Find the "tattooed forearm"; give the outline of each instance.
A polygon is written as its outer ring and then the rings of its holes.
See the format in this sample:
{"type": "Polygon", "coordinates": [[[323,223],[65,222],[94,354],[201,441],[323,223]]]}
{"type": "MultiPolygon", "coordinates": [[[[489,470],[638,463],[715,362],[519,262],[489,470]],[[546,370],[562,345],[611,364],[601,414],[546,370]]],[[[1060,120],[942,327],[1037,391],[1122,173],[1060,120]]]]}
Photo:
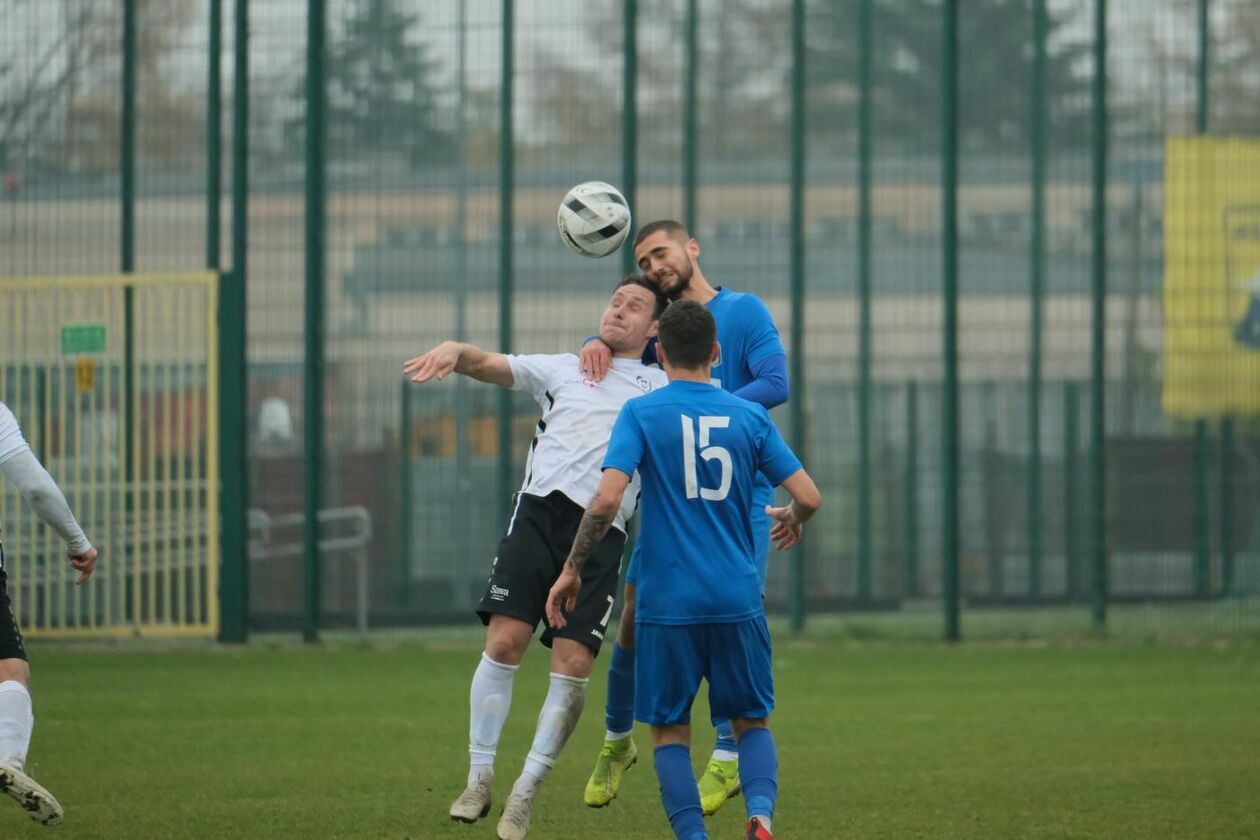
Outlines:
{"type": "Polygon", "coordinates": [[[593,552],[613,522],[615,513],[602,514],[588,509],[584,514],[579,526],[567,560],[566,565],[578,572],[593,552]]]}

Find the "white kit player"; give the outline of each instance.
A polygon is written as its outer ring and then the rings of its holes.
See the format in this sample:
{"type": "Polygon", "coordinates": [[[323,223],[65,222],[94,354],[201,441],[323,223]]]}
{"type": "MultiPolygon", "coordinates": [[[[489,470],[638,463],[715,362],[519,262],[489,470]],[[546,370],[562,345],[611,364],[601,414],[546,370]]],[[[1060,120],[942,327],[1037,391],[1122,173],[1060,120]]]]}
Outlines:
{"type": "MultiPolygon", "coordinates": [[[[470,702],[470,766],[466,788],[450,807],[451,818],[470,823],[490,813],[494,764],[500,734],[508,715],[515,673],[539,622],[544,619],[547,597],[567,558],[586,504],[598,485],[607,444],[623,403],[667,384],[664,372],[641,363],[643,352],[668,301],[643,276],[629,275],[619,283],[600,321],[599,337],[614,350],[610,373],[599,383],[580,372],[577,355],[507,355],[487,352],[467,344],[447,342],[406,363],[403,371],[420,384],[454,372],[507,388],[530,391],[543,409],[526,464],[523,482],[476,613],[488,628],[484,653],[472,679],[470,702]]],[[[501,840],[520,840],[526,836],[535,794],[574,729],[581,714],[590,673],[612,613],[628,519],[633,515],[638,496],[636,476],[610,529],[583,568],[581,596],[563,629],[545,628],[540,641],[551,649],[550,687],[539,716],[535,737],[523,770],[506,801],[497,831],[501,840]]]]}
{"type": "MultiPolygon", "coordinates": [[[[0,543],[0,789],[14,799],[38,822],[53,826],[61,821],[63,809],[52,795],[25,773],[24,767],[33,727],[32,701],[29,691],[30,669],[21,634],[14,615],[7,589],[7,559],[0,543]]],[[[13,414],[7,406],[0,402],[0,470],[18,489],[37,516],[65,541],[70,565],[79,572],[75,584],[83,584],[93,573],[98,551],[90,544],[57,485],[31,451],[13,414]]]]}

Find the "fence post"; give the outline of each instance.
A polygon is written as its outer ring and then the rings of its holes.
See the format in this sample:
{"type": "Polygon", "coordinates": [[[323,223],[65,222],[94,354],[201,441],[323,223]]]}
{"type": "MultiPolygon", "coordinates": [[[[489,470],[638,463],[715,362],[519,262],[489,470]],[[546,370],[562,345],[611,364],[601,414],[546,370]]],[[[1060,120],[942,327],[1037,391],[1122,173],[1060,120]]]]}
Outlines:
{"type": "MultiPolygon", "coordinates": [[[[1234,486],[1233,477],[1234,417],[1225,416],[1220,419],[1219,504],[1219,534],[1222,574],[1222,594],[1229,595],[1233,587],[1234,557],[1233,530],[1234,486]]],[[[1210,0],[1198,0],[1198,33],[1197,92],[1196,127],[1198,134],[1205,135],[1210,131],[1211,103],[1210,92],[1211,60],[1210,0]]]]}
{"type": "MultiPolygon", "coordinates": [[[[500,114],[500,146],[499,305],[499,350],[503,353],[512,353],[513,323],[513,221],[514,187],[513,75],[514,67],[514,0],[502,0],[502,52],[500,114]]],[[[506,523],[511,509],[513,416],[513,395],[508,389],[500,389],[498,404],[498,495],[501,521],[506,523]]]]}
{"type": "MultiPolygon", "coordinates": [[[[413,419],[411,383],[405,377],[400,388],[399,452],[400,472],[400,519],[399,523],[400,545],[400,556],[398,562],[398,606],[405,607],[410,606],[411,566],[414,548],[414,533],[413,518],[414,514],[412,446],[413,419]]],[[[464,524],[454,520],[451,524],[458,529],[464,524]]]]}
{"type": "Polygon", "coordinates": [[[1210,530],[1210,445],[1207,420],[1199,419],[1194,422],[1193,456],[1194,531],[1195,541],[1194,564],[1194,578],[1195,596],[1205,598],[1209,594],[1210,582],[1211,537],[1210,530]]]}
{"type": "MultiPolygon", "coordinates": [[[[136,116],[135,101],[137,50],[136,30],[137,0],[124,0],[122,43],[123,48],[120,165],[121,174],[120,192],[120,271],[127,274],[135,270],[134,246],[135,242],[135,162],[136,116]]],[[[136,484],[135,431],[139,418],[135,387],[137,375],[134,328],[134,287],[128,283],[123,289],[123,404],[123,463],[126,492],[126,511],[130,514],[140,503],[136,484]]],[[[140,624],[139,578],[133,575],[134,622],[140,624]]]]}
{"type": "Polygon", "coordinates": [[[960,640],[959,565],[959,458],[958,281],[957,169],[958,165],[958,0],[944,0],[943,9],[941,153],[942,157],[942,240],[943,262],[943,360],[944,368],[942,465],[943,469],[943,593],[945,604],[945,638],[950,641],[960,640]]]}
{"type": "Polygon", "coordinates": [[[1080,416],[1078,383],[1066,382],[1064,388],[1064,444],[1063,479],[1064,541],[1066,594],[1069,601],[1080,595],[1083,589],[1080,578],[1079,526],[1078,517],[1080,495],[1078,485],[1079,429],[1080,416]]]}
{"type": "MultiPolygon", "coordinates": [[[[623,90],[622,113],[622,192],[631,208],[636,207],[637,172],[637,0],[624,0],[623,13],[623,90]]],[[[622,270],[627,273],[634,271],[636,266],[633,248],[628,243],[622,247],[622,270]]]]}
{"type": "Polygon", "coordinates": [[[304,596],[303,637],[306,642],[318,641],[322,581],[319,513],[323,506],[324,376],[325,288],[324,242],[325,222],[325,121],[326,117],[325,62],[326,9],[325,0],[308,0],[307,87],[306,91],[305,254],[305,351],[303,401],[305,478],[304,497],[305,524],[303,538],[304,562],[304,596]]]}
{"type": "Polygon", "coordinates": [[[683,222],[694,235],[698,221],[697,186],[698,180],[697,162],[699,50],[698,46],[699,0],[687,0],[685,29],[686,33],[686,64],[684,84],[683,189],[683,222]]]}
{"type": "Polygon", "coordinates": [[[1041,405],[1044,308],[1044,258],[1045,193],[1048,111],[1046,95],[1046,57],[1047,19],[1046,0],[1033,0],[1033,33],[1034,57],[1032,70],[1031,119],[1031,185],[1032,195],[1030,249],[1030,286],[1031,308],[1028,397],[1028,434],[1029,456],[1026,493],[1026,514],[1028,522],[1029,596],[1036,598],[1041,594],[1043,556],[1041,405]]]}
{"type": "Polygon", "coordinates": [[[222,276],[220,300],[220,432],[222,539],[220,614],[220,641],[244,643],[248,638],[248,551],[247,532],[248,486],[246,421],[247,411],[247,362],[246,337],[248,210],[248,113],[249,81],[248,42],[249,0],[236,0],[234,11],[234,67],[233,90],[231,234],[231,272],[222,276]]]}
{"type": "MultiPolygon", "coordinates": [[[[792,396],[790,407],[792,442],[800,458],[807,460],[805,417],[804,321],[805,265],[804,221],[805,105],[804,97],[805,51],[804,29],[805,23],[805,0],[793,0],[791,27],[792,68],[791,79],[790,168],[790,294],[791,344],[790,353],[792,396]]],[[[808,543],[803,540],[792,554],[791,575],[790,621],[792,630],[797,633],[804,628],[806,617],[806,551],[808,543]]]]}
{"type": "Polygon", "coordinates": [[[864,602],[872,596],[872,504],[871,495],[872,302],[872,72],[874,0],[861,0],[859,8],[858,44],[859,62],[858,155],[858,269],[857,278],[859,298],[858,399],[858,429],[859,469],[857,495],[858,513],[858,598],[864,602]]]}
{"type": "Polygon", "coordinates": [[[918,384],[913,380],[907,383],[906,400],[906,451],[905,474],[905,549],[903,577],[903,592],[905,599],[918,597],[919,569],[919,504],[918,481],[918,384]]]}
{"type": "Polygon", "coordinates": [[[1106,200],[1108,143],[1107,82],[1107,0],[1095,0],[1092,96],[1092,241],[1091,430],[1090,454],[1091,554],[1092,569],[1091,610],[1093,625],[1099,632],[1105,628],[1108,591],[1108,556],[1106,526],[1105,446],[1106,424],[1105,400],[1107,292],[1107,267],[1106,200]]]}

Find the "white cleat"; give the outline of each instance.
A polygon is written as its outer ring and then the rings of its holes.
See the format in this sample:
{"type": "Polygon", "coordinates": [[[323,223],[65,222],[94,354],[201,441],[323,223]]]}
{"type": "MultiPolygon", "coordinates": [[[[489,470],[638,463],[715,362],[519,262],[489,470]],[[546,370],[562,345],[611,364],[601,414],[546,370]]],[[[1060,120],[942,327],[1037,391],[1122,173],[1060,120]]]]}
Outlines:
{"type": "Polygon", "coordinates": [[[491,779],[483,777],[471,782],[451,806],[449,814],[452,819],[467,823],[473,823],[489,813],[491,805],[491,779]]]}
{"type": "Polygon", "coordinates": [[[499,840],[524,840],[528,832],[533,800],[533,795],[518,794],[514,791],[508,798],[505,804],[503,812],[497,827],[497,833],[499,840]]]}
{"type": "Polygon", "coordinates": [[[0,792],[6,793],[20,804],[30,815],[33,819],[41,824],[50,826],[60,824],[65,811],[51,793],[24,772],[0,763],[0,792]]]}

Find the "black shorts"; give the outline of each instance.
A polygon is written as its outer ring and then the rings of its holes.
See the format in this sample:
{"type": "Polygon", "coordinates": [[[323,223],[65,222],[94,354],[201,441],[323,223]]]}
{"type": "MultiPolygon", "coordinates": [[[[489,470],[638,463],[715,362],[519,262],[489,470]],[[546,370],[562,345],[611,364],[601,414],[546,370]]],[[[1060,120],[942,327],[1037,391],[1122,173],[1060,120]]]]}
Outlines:
{"type": "Polygon", "coordinates": [[[7,575],[4,565],[3,545],[0,543],[0,659],[14,659],[29,660],[24,648],[23,639],[14,614],[7,589],[7,575]]]}
{"type": "MultiPolygon", "coordinates": [[[[497,614],[521,620],[535,627],[544,618],[547,597],[567,558],[585,509],[555,490],[544,498],[520,492],[508,532],[501,540],[486,590],[478,605],[477,614],[488,627],[491,615],[497,614]]],[[[545,629],[540,641],[549,648],[556,637],[576,640],[598,654],[612,612],[626,535],[615,527],[609,530],[581,570],[582,586],[575,609],[562,630],[545,629]]]]}

